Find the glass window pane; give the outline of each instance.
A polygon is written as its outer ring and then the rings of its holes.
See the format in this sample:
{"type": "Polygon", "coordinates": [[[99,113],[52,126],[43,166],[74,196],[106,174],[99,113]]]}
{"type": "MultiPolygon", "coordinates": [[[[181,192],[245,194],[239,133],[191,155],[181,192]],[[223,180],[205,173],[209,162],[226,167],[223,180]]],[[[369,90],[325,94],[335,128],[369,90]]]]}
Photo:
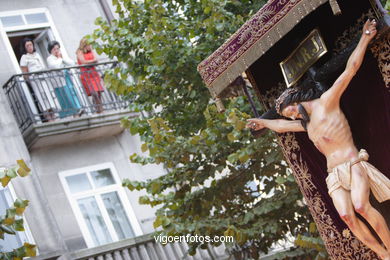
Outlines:
{"type": "Polygon", "coordinates": [[[21,15],[17,15],[13,16],[8,16],[2,17],[0,18],[2,23],[4,27],[8,27],[24,25],[25,24],[21,15]]]}
{"type": "Polygon", "coordinates": [[[88,198],[79,199],[78,202],[79,207],[85,221],[90,234],[93,240],[95,246],[106,244],[112,242],[112,240],[106,225],[94,197],[86,197],[88,198]]]}
{"type": "Polygon", "coordinates": [[[74,193],[89,190],[91,189],[91,185],[86,174],[76,174],[78,175],[67,176],[66,179],[67,182],[71,193],[74,193]]]}
{"type": "Polygon", "coordinates": [[[129,221],[125,212],[122,204],[118,196],[117,192],[109,192],[111,193],[101,194],[105,206],[119,239],[123,239],[127,238],[134,237],[134,233],[129,221]]]}
{"type": "Polygon", "coordinates": [[[92,171],[91,174],[92,178],[94,183],[96,187],[101,187],[110,185],[115,183],[114,179],[111,173],[110,169],[102,169],[104,170],[92,171]]]}
{"type": "Polygon", "coordinates": [[[28,24],[31,24],[44,23],[48,22],[47,18],[45,13],[36,13],[34,14],[26,14],[25,17],[28,24]]]}

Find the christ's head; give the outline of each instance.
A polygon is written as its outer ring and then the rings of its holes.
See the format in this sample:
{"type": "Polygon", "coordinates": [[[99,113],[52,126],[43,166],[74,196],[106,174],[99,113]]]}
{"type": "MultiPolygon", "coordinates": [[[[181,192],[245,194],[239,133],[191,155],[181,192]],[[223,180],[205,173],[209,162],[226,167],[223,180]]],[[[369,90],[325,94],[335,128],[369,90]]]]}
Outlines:
{"type": "Polygon", "coordinates": [[[282,116],[286,117],[287,118],[293,119],[293,120],[302,118],[302,117],[299,111],[299,103],[292,103],[294,104],[290,104],[283,108],[281,112],[280,112],[282,116]]]}

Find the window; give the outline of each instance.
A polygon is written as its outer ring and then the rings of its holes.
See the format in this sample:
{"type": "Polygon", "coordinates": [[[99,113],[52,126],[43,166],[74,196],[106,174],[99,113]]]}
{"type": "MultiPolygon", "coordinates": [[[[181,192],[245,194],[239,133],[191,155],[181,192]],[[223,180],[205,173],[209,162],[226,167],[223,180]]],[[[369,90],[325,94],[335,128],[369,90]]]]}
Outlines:
{"type": "Polygon", "coordinates": [[[2,23],[4,28],[9,28],[19,26],[31,25],[35,25],[44,24],[49,22],[45,12],[39,12],[35,13],[31,13],[12,15],[0,15],[0,19],[2,23]]]}
{"type": "Polygon", "coordinates": [[[48,21],[48,20],[45,13],[35,13],[31,14],[25,14],[24,16],[26,20],[27,24],[32,24],[47,23],[48,21]]]}
{"type": "Polygon", "coordinates": [[[15,15],[13,16],[9,16],[1,17],[0,19],[4,27],[10,27],[24,25],[25,23],[21,15],[15,15]]]}
{"type": "MultiPolygon", "coordinates": [[[[4,233],[4,240],[0,240],[0,251],[4,252],[8,252],[20,247],[26,242],[34,244],[32,237],[25,219],[24,220],[24,224],[25,232],[16,232],[16,235],[11,235],[4,233]]],[[[6,215],[6,209],[12,206],[16,198],[15,194],[10,184],[5,188],[0,187],[0,215],[6,215]]]]}
{"type": "Polygon", "coordinates": [[[86,241],[88,247],[98,246],[124,239],[134,237],[142,234],[141,230],[134,214],[128,201],[124,190],[114,168],[113,164],[109,163],[59,173],[60,177],[82,232],[86,241]]]}

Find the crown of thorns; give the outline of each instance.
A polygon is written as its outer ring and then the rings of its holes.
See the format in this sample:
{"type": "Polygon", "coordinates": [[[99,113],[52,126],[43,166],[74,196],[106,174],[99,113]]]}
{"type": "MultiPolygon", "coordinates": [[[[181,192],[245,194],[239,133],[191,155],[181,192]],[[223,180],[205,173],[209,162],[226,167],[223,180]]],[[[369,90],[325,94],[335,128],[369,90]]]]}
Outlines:
{"type": "Polygon", "coordinates": [[[292,88],[287,88],[276,100],[275,102],[275,106],[277,113],[281,115],[281,106],[286,98],[291,94],[298,92],[298,88],[294,87],[290,87],[292,88]]]}

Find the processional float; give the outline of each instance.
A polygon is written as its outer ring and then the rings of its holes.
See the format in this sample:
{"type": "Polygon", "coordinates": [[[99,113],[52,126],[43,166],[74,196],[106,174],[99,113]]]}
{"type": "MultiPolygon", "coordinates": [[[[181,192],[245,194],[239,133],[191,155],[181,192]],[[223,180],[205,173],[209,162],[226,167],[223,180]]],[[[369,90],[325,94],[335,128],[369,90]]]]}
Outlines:
{"type": "MultiPolygon", "coordinates": [[[[328,88],[343,70],[346,62],[360,35],[364,22],[369,18],[379,20],[378,36],[370,45],[362,66],[344,94],[341,101],[342,108],[352,129],[354,140],[358,148],[366,148],[370,154],[370,162],[390,179],[390,34],[388,28],[389,18],[379,1],[371,0],[350,1],[342,0],[270,0],[248,21],[219,48],[198,66],[198,70],[220,110],[224,109],[222,99],[241,88],[248,95],[244,82],[240,76],[245,72],[260,102],[269,110],[265,116],[271,118],[277,116],[273,110],[274,101],[284,89],[292,85],[303,76],[310,77],[312,71],[317,71],[318,88],[328,88]]],[[[355,238],[338,215],[328,194],[325,180],[327,176],[325,158],[315,147],[304,133],[286,133],[278,135],[279,144],[299,186],[331,258],[339,260],[344,259],[359,260],[378,259],[376,255],[355,238]]],[[[385,217],[390,227],[390,200],[380,204],[372,197],[371,202],[385,217]]]]}

